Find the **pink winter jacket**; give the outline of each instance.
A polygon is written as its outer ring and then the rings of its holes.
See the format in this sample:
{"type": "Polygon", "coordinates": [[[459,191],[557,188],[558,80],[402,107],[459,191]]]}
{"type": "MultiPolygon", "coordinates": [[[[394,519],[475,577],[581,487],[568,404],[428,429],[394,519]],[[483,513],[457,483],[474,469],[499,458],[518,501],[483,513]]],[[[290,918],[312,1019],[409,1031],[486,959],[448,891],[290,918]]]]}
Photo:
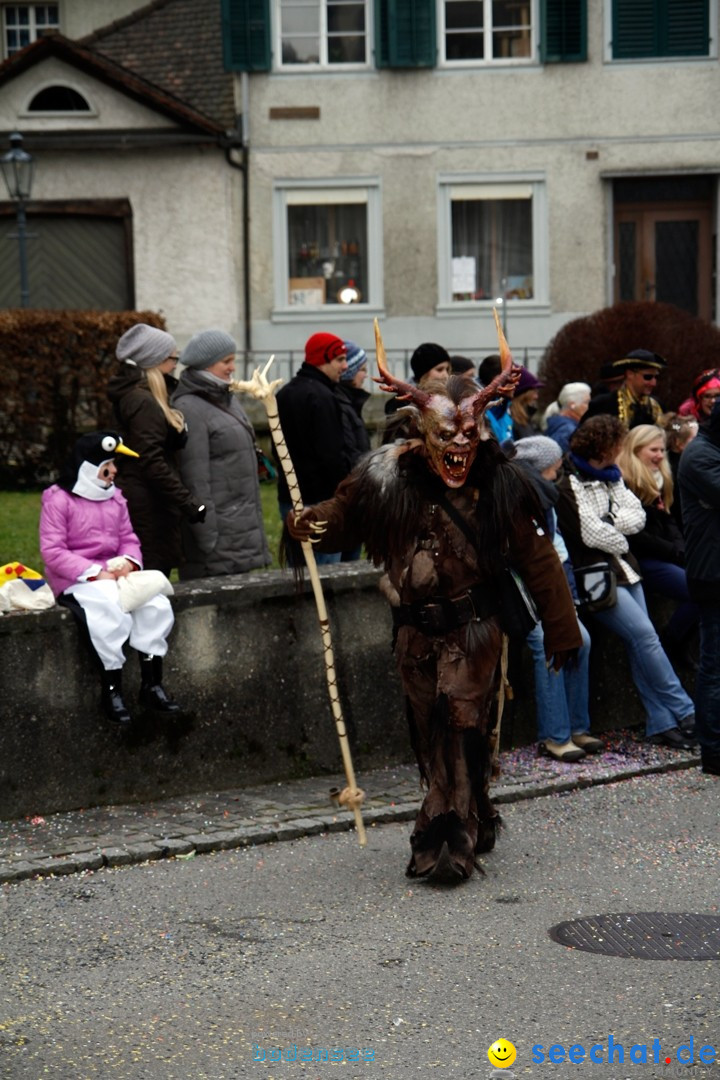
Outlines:
{"type": "Polygon", "coordinates": [[[45,575],[56,596],[80,581],[93,565],[105,570],[107,560],[119,555],[126,556],[142,566],[142,557],[139,541],[132,528],[125,498],[117,488],[112,497],[104,501],[95,501],[71,494],[58,486],[54,485],[43,492],[40,522],[40,546],[45,566],[45,575]]]}

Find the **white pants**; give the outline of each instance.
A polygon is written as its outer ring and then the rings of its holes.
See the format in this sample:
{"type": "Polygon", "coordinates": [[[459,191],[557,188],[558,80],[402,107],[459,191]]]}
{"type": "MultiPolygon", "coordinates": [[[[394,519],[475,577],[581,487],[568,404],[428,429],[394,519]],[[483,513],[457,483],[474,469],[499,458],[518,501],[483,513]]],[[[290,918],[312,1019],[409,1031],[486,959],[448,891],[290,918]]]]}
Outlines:
{"type": "Polygon", "coordinates": [[[125,661],[123,645],[127,642],[140,653],[162,657],[166,655],[168,648],[166,640],[174,623],[174,614],[168,598],[163,595],[156,596],[130,613],[123,612],[118,602],[118,590],[115,581],[105,579],[74,585],[66,590],[83,608],[91,641],[106,671],[122,668],[125,661]]]}

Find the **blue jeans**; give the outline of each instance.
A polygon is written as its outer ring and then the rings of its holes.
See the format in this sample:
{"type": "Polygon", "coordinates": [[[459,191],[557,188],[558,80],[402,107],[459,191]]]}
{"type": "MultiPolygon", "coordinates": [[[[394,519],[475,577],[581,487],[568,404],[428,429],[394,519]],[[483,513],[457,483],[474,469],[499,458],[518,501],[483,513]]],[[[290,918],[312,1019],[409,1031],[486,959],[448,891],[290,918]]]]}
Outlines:
{"type": "MultiPolygon", "coordinates": [[[[312,544],[316,565],[325,565],[339,563],[342,557],[342,552],[335,552],[329,553],[317,551],[315,545],[312,544]]],[[[279,501],[278,506],[281,519],[284,523],[288,513],[292,508],[292,504],[279,501]]]]}
{"type": "Polygon", "coordinates": [[[700,653],[699,666],[696,679],[696,715],[698,736],[703,755],[715,758],[720,757],[720,666],[718,662],[720,655],[720,604],[701,604],[700,609],[700,653]]]}
{"type": "Polygon", "coordinates": [[[656,631],[648,616],[642,585],[637,583],[629,586],[619,586],[617,590],[617,602],[614,607],[594,613],[590,616],[623,640],[628,656],[632,677],[646,711],[646,735],[650,736],[669,730],[694,712],[693,702],[684,690],[661,645],[656,631]]]}
{"type": "Polygon", "coordinates": [[[642,572],[644,584],[650,591],[679,602],[668,623],[665,632],[673,642],[681,643],[698,627],[700,616],[699,606],[690,600],[685,569],[672,563],[651,559],[640,559],[639,564],[642,572]]]}
{"type": "Polygon", "coordinates": [[[578,653],[577,664],[555,672],[547,667],[542,626],[538,624],[530,633],[526,641],[533,657],[538,741],[543,742],[548,740],[560,743],[568,742],[572,733],[588,733],[590,726],[588,709],[590,637],[583,624],[579,623],[583,644],[578,653]]]}

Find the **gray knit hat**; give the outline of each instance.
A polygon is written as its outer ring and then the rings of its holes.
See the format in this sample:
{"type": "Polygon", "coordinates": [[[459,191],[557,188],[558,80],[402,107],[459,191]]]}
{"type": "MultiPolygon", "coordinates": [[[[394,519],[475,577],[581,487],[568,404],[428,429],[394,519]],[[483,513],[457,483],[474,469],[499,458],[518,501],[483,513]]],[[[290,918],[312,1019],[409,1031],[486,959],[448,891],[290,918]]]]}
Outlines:
{"type": "Polygon", "coordinates": [[[177,352],[177,344],[172,335],[161,329],[141,323],[133,326],[120,337],[116,347],[116,355],[119,360],[133,363],[141,369],[147,369],[155,367],[177,352]]]}
{"type": "Polygon", "coordinates": [[[198,370],[206,369],[229,355],[234,355],[238,348],[236,341],[227,333],[221,329],[213,328],[196,333],[190,340],[180,356],[180,362],[186,367],[198,370]]]}
{"type": "Polygon", "coordinates": [[[538,435],[520,439],[515,444],[516,458],[532,466],[540,472],[560,461],[563,455],[559,444],[553,439],[546,436],[538,435]]]}

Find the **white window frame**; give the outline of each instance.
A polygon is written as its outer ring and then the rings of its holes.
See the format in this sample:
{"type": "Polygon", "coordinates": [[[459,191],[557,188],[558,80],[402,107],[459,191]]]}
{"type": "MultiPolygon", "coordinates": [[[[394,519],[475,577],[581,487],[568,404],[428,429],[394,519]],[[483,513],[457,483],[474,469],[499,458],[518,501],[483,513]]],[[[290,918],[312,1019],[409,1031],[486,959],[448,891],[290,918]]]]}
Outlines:
{"type": "Polygon", "coordinates": [[[615,59],[613,56],[612,41],[613,9],[614,0],[605,0],[604,11],[604,62],[609,64],[623,66],[638,64],[666,64],[705,63],[716,61],[720,55],[718,43],[719,15],[719,0],[709,0],[709,50],[707,56],[665,56],[630,58],[615,59]]]}
{"type": "Polygon", "coordinates": [[[274,301],[273,320],[278,321],[316,321],[319,312],[332,314],[333,318],[354,318],[360,311],[365,316],[383,313],[383,250],[381,181],[379,177],[345,177],[340,179],[333,178],[289,180],[279,179],[273,182],[273,235],[274,301]],[[322,193],[329,193],[331,202],[341,203],[346,192],[349,197],[348,201],[362,201],[367,207],[367,294],[359,302],[350,304],[334,303],[305,308],[290,304],[288,298],[288,281],[289,253],[287,208],[294,192],[309,194],[316,192],[318,205],[323,205],[322,193]]]}
{"type": "Polygon", "coordinates": [[[365,12],[365,61],[356,63],[342,63],[328,61],[327,0],[318,0],[319,4],[320,23],[319,32],[320,58],[317,63],[282,63],[282,0],[275,0],[273,5],[274,23],[273,68],[279,72],[297,74],[322,71],[327,71],[335,73],[364,71],[373,68],[373,3],[369,0],[355,0],[364,4],[365,12]]]}
{"type": "Polygon", "coordinates": [[[527,57],[518,57],[494,58],[492,54],[492,0],[482,0],[485,8],[484,29],[484,57],[461,60],[446,59],[446,0],[438,0],[437,18],[439,66],[453,68],[467,68],[486,67],[539,65],[538,52],[539,0],[528,0],[530,11],[530,51],[527,57]]]}
{"type": "Polygon", "coordinates": [[[507,299],[509,308],[518,312],[545,309],[549,303],[549,244],[546,178],[544,173],[531,173],[473,174],[441,174],[438,178],[437,198],[438,242],[438,312],[469,312],[491,309],[496,303],[496,298],[477,300],[452,300],[452,191],[459,187],[485,188],[488,198],[502,197],[503,191],[507,192],[507,197],[517,197],[517,192],[530,186],[532,202],[533,276],[533,297],[528,299],[507,299]]]}
{"type": "MultiPolygon", "coordinates": [[[[7,29],[6,12],[8,7],[28,7],[30,10],[30,19],[28,28],[30,35],[30,44],[38,40],[38,27],[36,21],[36,9],[39,7],[46,7],[51,5],[38,3],[21,3],[17,4],[9,3],[2,3],[1,21],[2,25],[2,58],[6,59],[10,56],[15,55],[16,51],[12,53],[8,52],[7,35],[7,29]]],[[[54,5],[58,7],[58,18],[57,25],[53,24],[51,28],[60,30],[61,26],[61,6],[59,2],[54,5]]],[[[44,26],[40,30],[48,29],[48,27],[44,26]]]]}

